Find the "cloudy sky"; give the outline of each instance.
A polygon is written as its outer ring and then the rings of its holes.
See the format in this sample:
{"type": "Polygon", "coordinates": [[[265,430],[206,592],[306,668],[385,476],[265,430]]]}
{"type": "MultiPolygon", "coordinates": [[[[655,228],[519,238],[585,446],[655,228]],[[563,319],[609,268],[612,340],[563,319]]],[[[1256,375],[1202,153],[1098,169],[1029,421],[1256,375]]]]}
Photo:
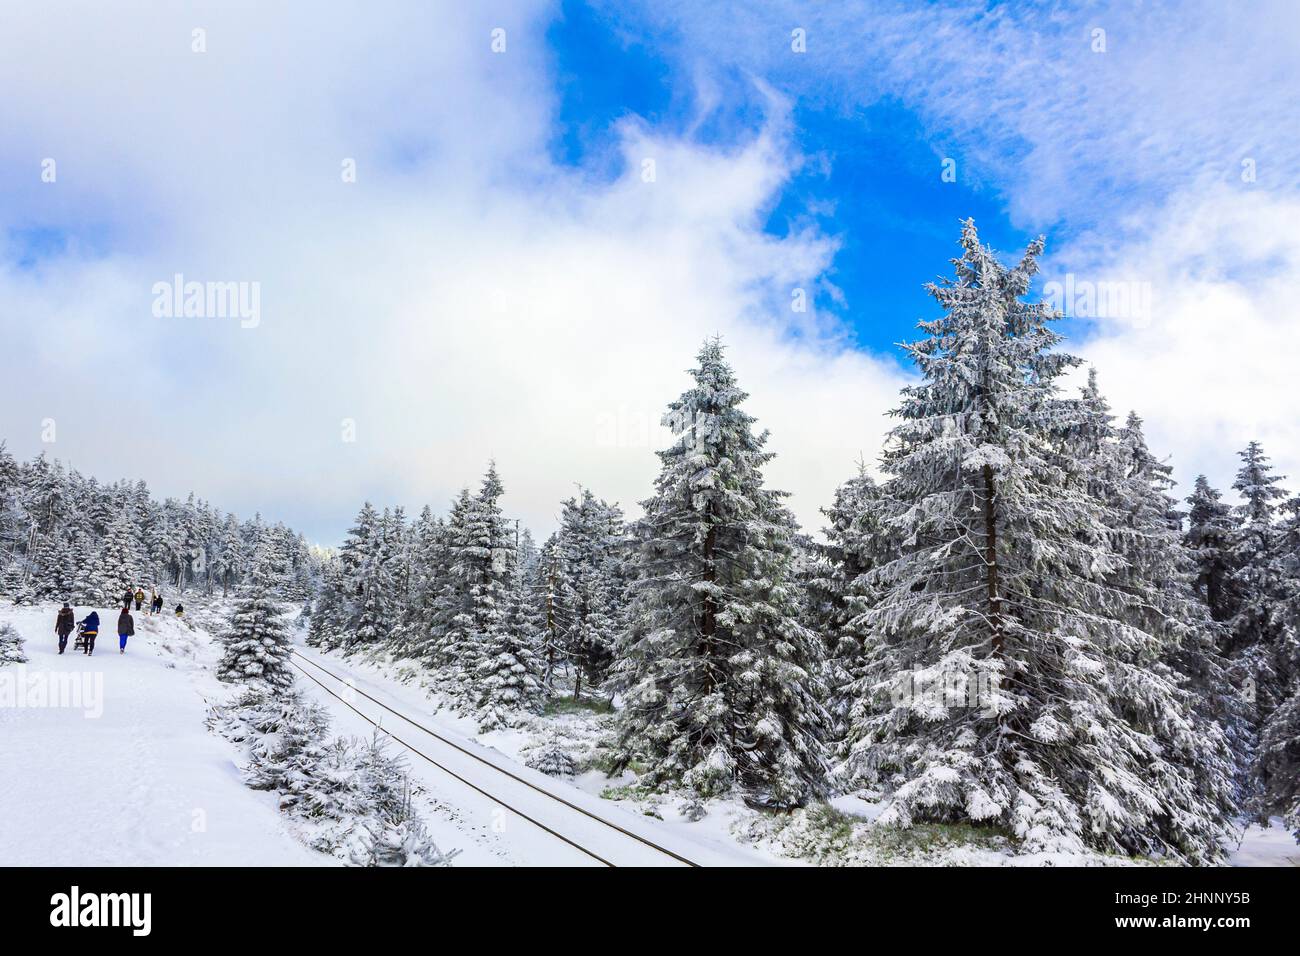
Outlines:
{"type": "Polygon", "coordinates": [[[1138,410],[1185,486],[1198,471],[1229,484],[1238,447],[1257,437],[1300,486],[1295,370],[1300,362],[1300,126],[1300,22],[1291,3],[993,4],[590,2],[304,4],[47,2],[8,6],[0,36],[0,371],[5,382],[0,435],[21,458],[44,450],[99,478],[143,477],[159,495],[197,494],[235,512],[284,520],[322,543],[336,543],[362,500],[440,509],[494,457],[507,486],[507,509],[543,534],[578,482],[630,507],[648,493],[665,437],[657,422],[705,335],[721,332],[777,457],[769,472],[809,528],[860,455],[873,462],[899,388],[910,375],[894,347],[935,311],[921,285],[948,270],[962,217],[974,216],[986,241],[1011,258],[1037,233],[1049,237],[1041,292],[1109,290],[1126,298],[1067,300],[1069,347],[1093,362],[1117,411],[1138,410]],[[159,315],[157,285],[233,282],[258,295],[256,317],[159,315]]]}

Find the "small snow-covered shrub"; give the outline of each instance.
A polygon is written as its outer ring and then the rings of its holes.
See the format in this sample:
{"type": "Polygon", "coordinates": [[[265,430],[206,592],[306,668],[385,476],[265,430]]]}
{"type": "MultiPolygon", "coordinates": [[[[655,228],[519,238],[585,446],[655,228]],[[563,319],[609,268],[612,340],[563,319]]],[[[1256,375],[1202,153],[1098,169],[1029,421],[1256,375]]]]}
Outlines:
{"type": "Polygon", "coordinates": [[[553,777],[566,778],[571,778],[575,775],[577,767],[574,758],[563,748],[551,742],[532,751],[525,761],[525,766],[539,771],[553,777]]]}
{"type": "Polygon", "coordinates": [[[685,819],[691,822],[698,822],[707,816],[707,809],[702,800],[691,794],[679,804],[678,809],[679,814],[685,819]]]}
{"type": "Polygon", "coordinates": [[[24,651],[23,639],[16,629],[8,624],[2,624],[0,628],[0,666],[7,664],[18,664],[27,663],[28,659],[24,651]]]}
{"type": "Polygon", "coordinates": [[[1013,846],[1002,831],[963,824],[919,824],[907,829],[867,821],[842,812],[827,804],[816,804],[787,814],[755,813],[741,817],[732,827],[732,833],[744,842],[766,845],[782,856],[805,860],[819,866],[947,865],[965,863],[985,864],[997,858],[1010,856],[1013,846]]]}
{"type": "Polygon", "coordinates": [[[357,866],[431,866],[448,864],[458,851],[443,853],[432,840],[412,806],[409,779],[401,759],[389,755],[378,735],[367,743],[351,738],[329,739],[329,719],[324,709],[293,692],[276,694],[260,688],[247,691],[227,705],[214,707],[207,722],[210,728],[243,748],[247,762],[243,769],[246,782],[251,788],[278,792],[280,809],[294,816],[310,846],[357,866]]]}
{"type": "Polygon", "coordinates": [[[328,799],[331,782],[322,769],[330,748],[325,742],[329,728],[328,716],[320,706],[305,700],[296,693],[273,694],[254,688],[238,696],[229,705],[214,708],[208,720],[209,727],[232,742],[243,745],[248,761],[244,769],[245,780],[253,789],[278,791],[281,809],[289,809],[304,801],[316,805],[328,799]]]}

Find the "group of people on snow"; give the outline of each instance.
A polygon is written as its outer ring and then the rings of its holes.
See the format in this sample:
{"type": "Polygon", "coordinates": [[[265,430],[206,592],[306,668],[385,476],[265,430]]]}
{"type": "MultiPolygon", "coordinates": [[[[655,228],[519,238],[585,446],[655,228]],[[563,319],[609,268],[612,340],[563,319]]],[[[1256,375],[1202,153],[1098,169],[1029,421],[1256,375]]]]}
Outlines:
{"type": "MultiPolygon", "coordinates": [[[[75,621],[75,612],[66,600],[56,618],[55,632],[58,639],[59,655],[64,653],[68,639],[75,627],[78,631],[78,637],[73,649],[80,647],[87,656],[92,655],[100,626],[98,611],[93,610],[80,621],[75,621]]],[[[117,624],[117,632],[119,636],[119,652],[124,655],[128,639],[135,634],[134,619],[130,613],[133,602],[137,611],[142,610],[146,597],[141,587],[126,589],[122,597],[122,607],[117,624]]],[[[146,615],[157,615],[162,613],[164,604],[161,595],[156,591],[152,591],[146,615]]],[[[184,613],[183,604],[177,603],[174,614],[181,618],[184,613]]]]}

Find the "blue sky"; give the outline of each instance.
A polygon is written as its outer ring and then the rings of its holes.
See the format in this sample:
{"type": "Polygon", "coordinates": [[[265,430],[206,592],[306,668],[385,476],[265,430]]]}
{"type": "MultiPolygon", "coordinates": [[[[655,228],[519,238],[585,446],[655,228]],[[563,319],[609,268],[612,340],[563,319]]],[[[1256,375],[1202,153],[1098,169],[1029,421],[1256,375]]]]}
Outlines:
{"type": "Polygon", "coordinates": [[[1252,4],[1250,17],[1222,3],[844,3],[526,0],[507,3],[393,2],[352,17],[345,30],[304,3],[145,3],[120,11],[76,0],[54,0],[10,12],[0,49],[0,317],[8,346],[0,356],[7,387],[0,434],[21,457],[46,451],[99,478],[143,477],[162,495],[198,494],[227,509],[288,521],[324,544],[338,540],[362,500],[439,509],[497,459],[511,511],[543,535],[577,482],[636,511],[654,476],[662,407],[680,392],[699,340],[720,331],[778,455],[768,473],[809,529],[859,456],[874,462],[907,370],[894,346],[935,310],[922,285],[947,271],[962,219],[974,216],[984,240],[1010,259],[1040,232],[1049,238],[1041,282],[1134,292],[1111,312],[1076,302],[1063,326],[1070,347],[1094,364],[1117,412],[1136,407],[1184,485],[1200,470],[1228,485],[1238,448],[1259,437],[1285,471],[1300,475],[1300,423],[1288,398],[1300,350],[1296,89],[1300,89],[1300,22],[1281,0],[1252,4]],[[157,316],[153,288],[180,273],[188,281],[258,287],[259,318],[157,316]],[[790,311],[793,289],[812,295],[808,313],[790,311]],[[956,161],[956,182],[941,179],[943,158],[956,161]],[[792,30],[803,30],[806,52],[791,49],[792,30]]]}
{"type": "MultiPolygon", "coordinates": [[[[959,177],[954,183],[941,180],[942,153],[911,110],[892,99],[849,110],[811,97],[793,104],[793,145],[812,159],[773,200],[763,228],[779,237],[810,223],[837,238],[840,250],[816,298],[819,307],[841,314],[859,346],[884,350],[912,336],[917,318],[933,316],[934,308],[922,285],[947,268],[963,218],[975,216],[988,243],[1012,250],[1033,235],[1014,228],[998,198],[959,177]]],[[[554,54],[559,103],[551,148],[553,160],[611,180],[623,172],[615,123],[630,116],[710,145],[731,146],[752,137],[765,118],[761,96],[740,68],[726,68],[716,78],[727,97],[700,123],[700,103],[690,74],[679,54],[680,38],[629,36],[622,24],[579,0],[568,0],[546,35],[554,54]]],[[[772,42],[778,46],[789,40],[786,31],[772,30],[772,42]]]]}

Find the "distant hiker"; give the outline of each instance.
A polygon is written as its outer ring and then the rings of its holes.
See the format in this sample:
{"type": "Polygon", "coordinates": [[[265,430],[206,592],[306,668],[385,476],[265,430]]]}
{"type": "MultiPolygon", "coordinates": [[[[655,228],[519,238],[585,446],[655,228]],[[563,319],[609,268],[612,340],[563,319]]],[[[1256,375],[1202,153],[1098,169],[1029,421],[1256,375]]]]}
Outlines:
{"type": "Polygon", "coordinates": [[[145,596],[143,590],[138,588],[135,593],[134,597],[135,603],[135,608],[138,612],[141,610],[145,596]]]}
{"type": "Polygon", "coordinates": [[[154,614],[160,614],[163,609],[163,600],[161,595],[155,594],[152,603],[152,610],[154,614]]]}
{"type": "Polygon", "coordinates": [[[133,598],[134,592],[128,587],[123,596],[123,610],[129,610],[133,598]]]}
{"type": "Polygon", "coordinates": [[[132,617],[128,608],[123,610],[119,616],[117,628],[120,641],[120,653],[124,654],[128,638],[134,634],[134,622],[132,617]]]}
{"type": "Polygon", "coordinates": [[[178,603],[175,609],[175,617],[182,617],[184,613],[184,609],[182,604],[178,603]]]}
{"type": "Polygon", "coordinates": [[[85,644],[85,649],[84,653],[89,656],[93,654],[94,645],[99,626],[99,617],[96,611],[92,611],[80,623],[82,627],[81,636],[84,640],[85,644]]]}
{"type": "Polygon", "coordinates": [[[75,615],[73,610],[67,602],[65,602],[56,619],[55,633],[58,637],[59,655],[64,653],[68,638],[75,626],[75,615]]]}

